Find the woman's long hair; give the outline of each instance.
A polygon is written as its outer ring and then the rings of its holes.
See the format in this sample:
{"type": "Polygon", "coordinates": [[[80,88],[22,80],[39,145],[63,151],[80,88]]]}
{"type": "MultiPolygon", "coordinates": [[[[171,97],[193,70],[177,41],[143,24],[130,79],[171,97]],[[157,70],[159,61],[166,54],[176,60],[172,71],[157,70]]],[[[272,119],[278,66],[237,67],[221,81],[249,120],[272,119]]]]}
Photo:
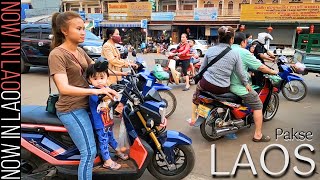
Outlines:
{"type": "Polygon", "coordinates": [[[52,31],[53,37],[51,45],[51,49],[53,49],[58,46],[62,44],[65,40],[65,37],[61,30],[63,27],[63,29],[67,29],[69,27],[68,22],[70,20],[76,18],[81,18],[81,17],[78,13],[71,11],[66,11],[68,12],[58,13],[54,13],[52,17],[52,31]]]}

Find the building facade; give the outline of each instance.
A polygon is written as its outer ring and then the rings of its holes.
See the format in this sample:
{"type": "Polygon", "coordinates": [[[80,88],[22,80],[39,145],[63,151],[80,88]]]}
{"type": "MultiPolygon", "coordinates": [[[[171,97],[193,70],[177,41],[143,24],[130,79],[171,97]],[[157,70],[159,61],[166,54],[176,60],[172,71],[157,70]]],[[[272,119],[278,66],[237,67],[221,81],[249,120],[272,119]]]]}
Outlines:
{"type": "MultiPolygon", "coordinates": [[[[315,21],[306,19],[293,21],[280,21],[276,19],[267,19],[263,21],[254,18],[249,20],[242,19],[241,12],[242,7],[249,5],[258,5],[265,6],[281,4],[295,4],[299,5],[309,3],[316,4],[320,4],[320,0],[62,0],[61,8],[64,12],[68,10],[75,11],[81,11],[87,14],[102,14],[104,20],[100,25],[105,28],[112,27],[127,28],[125,27],[140,28],[140,20],[118,20],[110,19],[110,10],[108,10],[108,3],[115,3],[140,2],[152,2],[154,7],[152,7],[153,12],[150,18],[148,18],[148,32],[149,36],[172,37],[172,42],[177,43],[181,34],[185,32],[188,27],[190,29],[196,39],[211,39],[217,35],[217,29],[222,25],[228,25],[239,29],[240,24],[245,25],[245,32],[253,34],[255,38],[258,33],[266,31],[267,27],[271,26],[274,30],[270,33],[275,37],[273,43],[278,45],[291,46],[295,44],[294,40],[296,35],[296,29],[298,26],[309,27],[314,24],[315,28],[315,32],[320,32],[320,19],[315,21]],[[201,11],[201,8],[213,8],[216,12],[216,17],[212,19],[208,19],[196,20],[195,14],[198,10],[201,11]],[[166,19],[157,18],[157,15],[162,15],[166,19]],[[172,16],[168,17],[172,12],[172,16]]],[[[302,33],[308,33],[308,29],[304,29],[302,33]]]]}

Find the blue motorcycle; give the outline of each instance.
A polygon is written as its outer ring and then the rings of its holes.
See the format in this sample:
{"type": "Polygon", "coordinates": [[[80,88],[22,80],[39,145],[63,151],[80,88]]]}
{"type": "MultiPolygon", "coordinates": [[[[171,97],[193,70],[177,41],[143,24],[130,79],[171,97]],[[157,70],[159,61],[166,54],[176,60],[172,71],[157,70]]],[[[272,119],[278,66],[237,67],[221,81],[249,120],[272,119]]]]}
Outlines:
{"type": "Polygon", "coordinates": [[[282,79],[283,80],[280,86],[280,88],[284,97],[288,100],[297,102],[305,98],[307,94],[307,87],[305,83],[302,78],[298,76],[293,74],[293,73],[304,74],[304,70],[300,70],[298,69],[293,65],[289,66],[285,64],[286,60],[286,56],[280,56],[277,61],[277,65],[279,70],[279,75],[282,79]]]}
{"type": "MultiPolygon", "coordinates": [[[[94,163],[93,174],[93,179],[115,179],[119,178],[136,179],[140,178],[146,169],[155,177],[159,179],[179,180],[184,178],[192,171],[195,161],[195,155],[192,146],[192,140],[182,133],[162,128],[166,123],[165,113],[166,107],[159,94],[155,89],[151,88],[148,93],[144,96],[135,84],[136,75],[129,75],[127,78],[130,84],[121,84],[111,85],[110,87],[126,96],[130,100],[125,106],[123,112],[123,118],[129,142],[129,155],[130,159],[125,161],[118,159],[117,163],[123,164],[121,170],[116,171],[103,168],[101,159],[97,156],[94,163]]],[[[69,136],[68,132],[63,126],[60,120],[54,115],[46,112],[45,106],[22,106],[21,128],[22,132],[21,139],[22,159],[25,162],[21,170],[25,173],[35,173],[37,168],[41,167],[45,164],[49,164],[56,167],[59,174],[73,176],[77,174],[77,168],[80,161],[80,153],[69,136]]]]}
{"type": "Polygon", "coordinates": [[[132,54],[136,58],[135,62],[138,66],[138,67],[134,72],[134,73],[139,75],[138,78],[137,86],[140,91],[142,91],[143,96],[144,95],[152,88],[158,91],[163,101],[165,102],[167,110],[166,114],[166,118],[167,118],[173,114],[176,109],[177,105],[177,101],[175,95],[169,90],[173,89],[166,85],[157,82],[157,78],[154,76],[153,72],[148,71],[146,68],[147,66],[144,60],[140,57],[136,57],[136,54],[134,50],[132,54]]]}
{"type": "MultiPolygon", "coordinates": [[[[173,89],[171,88],[170,87],[157,82],[157,78],[154,76],[152,72],[151,72],[146,69],[147,66],[144,60],[140,57],[136,57],[136,53],[136,51],[132,51],[132,56],[136,58],[135,62],[138,66],[137,70],[132,68],[133,67],[129,67],[131,71],[131,75],[132,74],[138,75],[136,81],[137,86],[140,91],[141,91],[143,95],[147,94],[151,88],[157,90],[165,104],[167,109],[165,117],[167,118],[171,116],[174,112],[176,109],[177,105],[177,101],[175,95],[169,90],[173,89]]],[[[126,49],[121,55],[121,59],[126,59],[128,56],[128,52],[126,49]]],[[[95,61],[108,61],[102,57],[100,57],[95,59],[95,61]]],[[[124,84],[128,83],[123,81],[121,81],[123,82],[118,82],[124,84]]]]}

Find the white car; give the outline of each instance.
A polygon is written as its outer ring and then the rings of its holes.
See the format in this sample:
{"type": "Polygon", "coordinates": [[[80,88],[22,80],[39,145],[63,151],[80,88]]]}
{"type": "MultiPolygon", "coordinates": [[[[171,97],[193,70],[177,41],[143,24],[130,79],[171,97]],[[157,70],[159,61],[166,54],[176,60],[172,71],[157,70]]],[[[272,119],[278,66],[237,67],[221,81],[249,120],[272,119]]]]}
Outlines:
{"type": "MultiPolygon", "coordinates": [[[[196,49],[199,56],[204,56],[206,52],[208,49],[208,42],[205,40],[194,40],[195,42],[194,48],[196,49]]],[[[170,45],[168,48],[168,50],[169,52],[173,50],[177,49],[178,44],[173,44],[175,45],[170,45]]],[[[189,39],[188,42],[190,41],[189,39]]]]}

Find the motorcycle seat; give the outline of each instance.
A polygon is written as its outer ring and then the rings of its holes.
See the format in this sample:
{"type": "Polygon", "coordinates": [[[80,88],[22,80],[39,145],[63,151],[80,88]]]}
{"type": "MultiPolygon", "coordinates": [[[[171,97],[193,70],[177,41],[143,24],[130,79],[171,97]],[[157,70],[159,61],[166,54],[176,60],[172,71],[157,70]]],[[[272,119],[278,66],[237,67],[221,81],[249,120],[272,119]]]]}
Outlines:
{"type": "Polygon", "coordinates": [[[214,99],[216,99],[222,101],[226,101],[228,102],[240,104],[242,101],[242,99],[238,96],[232,93],[228,93],[220,94],[219,95],[211,93],[207,91],[202,91],[201,90],[200,95],[214,99]]]}
{"type": "Polygon", "coordinates": [[[46,107],[44,106],[29,105],[25,106],[21,106],[21,122],[24,123],[33,124],[52,125],[59,126],[63,126],[62,122],[61,122],[57,116],[46,111],[46,107]]]}

